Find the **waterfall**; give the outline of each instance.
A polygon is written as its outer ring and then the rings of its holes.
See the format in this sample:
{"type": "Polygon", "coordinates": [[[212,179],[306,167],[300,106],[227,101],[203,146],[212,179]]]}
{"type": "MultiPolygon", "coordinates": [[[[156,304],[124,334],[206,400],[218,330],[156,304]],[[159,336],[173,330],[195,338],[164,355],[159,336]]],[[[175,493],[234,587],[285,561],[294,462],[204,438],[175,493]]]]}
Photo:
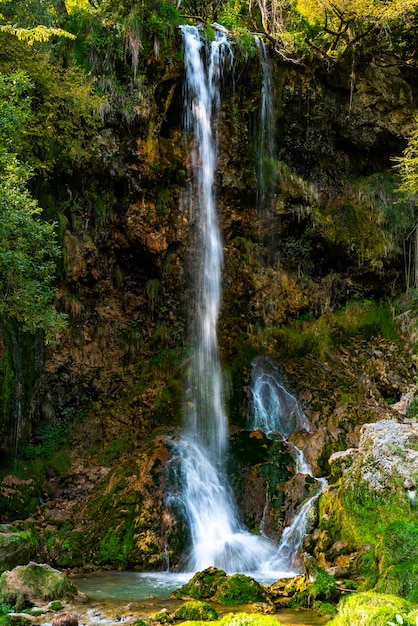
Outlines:
{"type": "Polygon", "coordinates": [[[275,202],[275,187],[277,178],[276,153],[276,141],[275,114],[273,93],[273,85],[271,65],[266,45],[259,37],[254,37],[259,55],[261,74],[261,99],[257,138],[257,197],[258,219],[261,242],[265,244],[272,253],[276,251],[276,242],[272,225],[275,202]]]}
{"type": "MultiPolygon", "coordinates": [[[[293,432],[310,431],[309,421],[295,397],[286,390],[280,379],[278,370],[266,359],[259,357],[252,362],[252,418],[251,429],[260,430],[268,436],[273,434],[278,435],[285,441],[295,461],[297,473],[306,474],[314,478],[314,474],[312,468],[306,459],[303,451],[287,439],[293,432]]],[[[283,530],[282,536],[274,555],[267,565],[271,568],[286,571],[288,576],[300,573],[295,565],[295,559],[302,544],[303,538],[306,534],[310,513],[314,504],[326,483],[325,478],[315,478],[318,485],[316,493],[303,503],[290,525],[283,530]]]]}
{"type": "Polygon", "coordinates": [[[186,399],[184,435],[173,441],[172,469],[177,490],[170,493],[169,502],[181,508],[188,523],[192,543],[185,567],[187,571],[196,571],[214,565],[229,572],[254,571],[273,554],[274,546],[268,539],[251,535],[240,522],[234,498],[225,475],[224,460],[228,439],[227,422],[222,385],[222,378],[216,329],[221,301],[222,243],[216,208],[215,182],[217,137],[220,106],[220,86],[223,70],[232,64],[232,53],[225,34],[217,32],[209,50],[194,26],[182,26],[185,58],[184,123],[186,135],[192,135],[190,185],[183,195],[183,210],[189,210],[195,233],[193,266],[195,274],[194,284],[193,335],[196,340],[195,354],[192,358],[186,399]]]}
{"type": "Polygon", "coordinates": [[[227,420],[224,407],[222,381],[217,335],[217,325],[221,300],[221,273],[223,261],[223,250],[216,209],[215,188],[216,150],[217,146],[216,135],[219,121],[220,99],[220,84],[223,68],[232,62],[232,53],[225,34],[217,32],[210,47],[207,71],[202,56],[205,50],[197,28],[185,25],[182,30],[185,51],[184,118],[185,132],[194,136],[190,155],[191,169],[190,187],[185,195],[196,231],[194,246],[195,246],[194,292],[192,301],[193,337],[197,342],[189,380],[190,397],[187,410],[187,429],[194,439],[204,446],[213,459],[219,459],[225,451],[227,440],[227,420]]]}
{"type": "MultiPolygon", "coordinates": [[[[282,545],[277,546],[268,537],[252,535],[240,522],[238,509],[226,475],[224,461],[228,446],[228,427],[224,399],[217,333],[217,325],[221,302],[221,277],[223,260],[221,232],[217,214],[215,180],[221,100],[220,96],[223,73],[232,68],[233,56],[226,35],[217,31],[210,45],[203,41],[196,26],[182,26],[185,62],[184,99],[184,133],[189,152],[188,185],[181,195],[181,209],[189,214],[193,239],[191,246],[192,256],[190,264],[193,274],[191,314],[192,320],[192,355],[189,361],[184,413],[184,425],[182,435],[172,439],[171,476],[168,503],[181,510],[189,529],[191,545],[185,557],[184,570],[194,572],[214,565],[228,572],[257,572],[281,577],[294,575],[293,554],[300,546],[308,516],[301,510],[297,517],[301,522],[284,531],[282,545]]],[[[266,369],[254,383],[254,427],[269,433],[277,431],[286,439],[295,430],[309,430],[308,420],[296,401],[266,369]]],[[[298,471],[312,474],[302,452],[293,447],[298,471]]],[[[267,125],[266,121],[262,148],[268,153],[267,125]]],[[[262,102],[268,102],[266,93],[262,102]]],[[[268,111],[267,103],[261,109],[268,111]]]]}

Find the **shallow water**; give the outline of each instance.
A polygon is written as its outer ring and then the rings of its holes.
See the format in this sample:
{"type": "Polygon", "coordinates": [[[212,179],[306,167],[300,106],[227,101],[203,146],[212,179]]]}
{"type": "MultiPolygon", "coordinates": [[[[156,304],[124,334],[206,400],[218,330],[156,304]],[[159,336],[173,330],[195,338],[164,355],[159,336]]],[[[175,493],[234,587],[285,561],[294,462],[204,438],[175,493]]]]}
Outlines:
{"type": "MultiPolygon", "coordinates": [[[[192,574],[188,573],[177,574],[165,572],[153,573],[140,573],[125,571],[105,571],[73,576],[72,580],[79,590],[85,593],[88,597],[87,602],[74,607],[74,612],[78,615],[81,626],[88,626],[126,623],[132,624],[136,619],[150,617],[165,608],[169,611],[175,611],[183,602],[179,600],[173,600],[169,598],[171,593],[190,580],[192,574]]],[[[322,626],[327,623],[328,619],[319,617],[311,611],[300,609],[286,609],[279,610],[276,615],[282,626],[322,626]]],[[[219,615],[240,611],[245,611],[245,607],[235,607],[216,605],[216,609],[219,615]]],[[[265,580],[258,581],[269,585],[273,580],[265,580]]]]}

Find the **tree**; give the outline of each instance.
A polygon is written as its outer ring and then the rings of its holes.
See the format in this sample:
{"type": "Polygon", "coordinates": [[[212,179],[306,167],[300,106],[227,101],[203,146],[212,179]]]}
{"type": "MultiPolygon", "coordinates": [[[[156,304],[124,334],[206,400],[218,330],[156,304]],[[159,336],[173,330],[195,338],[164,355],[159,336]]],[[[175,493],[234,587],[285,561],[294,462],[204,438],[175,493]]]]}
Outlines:
{"type": "MultiPolygon", "coordinates": [[[[410,135],[407,147],[404,152],[403,156],[396,159],[397,165],[395,166],[401,177],[401,183],[397,191],[404,194],[412,199],[414,203],[414,225],[406,241],[407,244],[411,240],[412,255],[413,261],[412,283],[414,288],[418,290],[418,118],[416,121],[416,128],[410,135]]],[[[407,290],[409,289],[410,283],[409,276],[411,272],[407,271],[407,290]]]]}
{"type": "Polygon", "coordinates": [[[63,329],[65,322],[64,317],[57,313],[53,305],[54,292],[53,287],[56,266],[55,262],[59,252],[56,241],[54,224],[42,221],[41,216],[42,210],[31,196],[26,187],[30,174],[28,167],[18,159],[16,152],[19,142],[19,136],[29,113],[30,98],[25,94],[30,87],[30,82],[24,74],[20,72],[7,77],[0,74],[0,178],[2,182],[0,188],[0,320],[3,325],[12,320],[16,320],[24,331],[32,333],[40,329],[44,331],[47,340],[51,340],[56,332],[63,329]]]}
{"type": "Polygon", "coordinates": [[[56,9],[51,2],[40,2],[33,0],[26,1],[18,0],[0,0],[0,4],[2,8],[0,15],[0,31],[9,33],[15,36],[20,40],[25,41],[28,45],[32,45],[36,42],[44,42],[48,41],[53,37],[65,37],[75,39],[74,35],[56,26],[57,14],[56,9]]]}
{"type": "Polygon", "coordinates": [[[382,28],[389,37],[390,25],[403,23],[405,28],[413,28],[414,24],[408,24],[407,18],[412,15],[418,4],[418,0],[392,0],[388,2],[384,0],[296,0],[297,11],[307,20],[309,24],[316,28],[317,34],[311,44],[321,50],[327,56],[344,53],[358,42],[363,39],[375,29],[382,28]]]}

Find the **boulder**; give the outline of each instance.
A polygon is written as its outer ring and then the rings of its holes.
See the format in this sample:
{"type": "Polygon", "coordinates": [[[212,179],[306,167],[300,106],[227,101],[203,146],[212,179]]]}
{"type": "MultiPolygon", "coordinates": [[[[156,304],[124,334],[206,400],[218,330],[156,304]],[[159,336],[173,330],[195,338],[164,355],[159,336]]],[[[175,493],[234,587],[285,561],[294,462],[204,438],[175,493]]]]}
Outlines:
{"type": "Polygon", "coordinates": [[[47,601],[62,599],[66,599],[71,600],[78,596],[78,591],[74,584],[72,584],[66,575],[45,564],[39,564],[31,562],[27,565],[19,566],[10,571],[5,571],[0,577],[0,601],[14,606],[17,610],[40,603],[47,601]]]}
{"type": "Polygon", "coordinates": [[[0,571],[10,570],[19,565],[25,565],[29,562],[36,544],[36,539],[33,533],[29,530],[19,530],[11,525],[4,524],[0,526],[0,571]]]}
{"type": "Polygon", "coordinates": [[[363,425],[361,430],[358,453],[355,457],[350,467],[346,469],[344,476],[347,485],[357,484],[359,480],[365,482],[371,491],[382,493],[394,483],[394,479],[401,479],[406,493],[411,500],[411,495],[415,490],[415,477],[418,465],[418,452],[417,448],[418,436],[418,424],[405,424],[390,420],[381,420],[377,422],[363,425]]]}

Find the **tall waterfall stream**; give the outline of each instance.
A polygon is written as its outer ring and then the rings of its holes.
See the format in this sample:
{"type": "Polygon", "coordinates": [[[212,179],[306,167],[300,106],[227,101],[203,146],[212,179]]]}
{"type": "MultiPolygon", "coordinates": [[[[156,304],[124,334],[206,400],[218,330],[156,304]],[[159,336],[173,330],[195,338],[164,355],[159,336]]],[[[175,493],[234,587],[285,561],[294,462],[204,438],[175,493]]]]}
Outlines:
{"type": "MultiPolygon", "coordinates": [[[[228,433],[216,328],[221,304],[222,239],[216,208],[215,176],[217,160],[217,137],[221,99],[221,85],[223,72],[231,71],[233,60],[232,50],[225,34],[217,31],[210,46],[203,41],[196,26],[182,26],[185,60],[184,110],[185,135],[192,143],[190,158],[191,167],[189,188],[185,189],[182,198],[182,211],[188,211],[196,233],[193,249],[197,251],[192,262],[194,268],[193,321],[193,352],[185,402],[183,434],[177,439],[173,439],[172,467],[177,487],[170,494],[168,501],[180,508],[187,522],[191,539],[190,552],[185,556],[184,569],[190,572],[199,571],[213,565],[230,573],[239,572],[267,574],[277,578],[297,574],[292,558],[300,546],[306,528],[307,512],[316,495],[303,505],[290,526],[286,528],[278,546],[265,535],[252,535],[240,521],[237,506],[226,476],[224,463],[228,445],[228,433]]],[[[274,378],[273,374],[262,370],[253,383],[254,429],[263,430],[267,435],[274,429],[285,439],[293,430],[310,429],[307,420],[296,401],[274,378]]],[[[304,460],[302,451],[293,446],[298,471],[312,475],[311,469],[304,460]]],[[[269,80],[269,84],[263,83],[263,90],[271,89],[271,75],[265,68],[262,75],[269,80]]],[[[263,93],[263,112],[271,100],[263,93]]],[[[263,152],[272,150],[264,141],[263,152]]],[[[262,64],[268,63],[262,48],[262,64]]],[[[265,205],[267,195],[263,190],[265,205]]]]}

